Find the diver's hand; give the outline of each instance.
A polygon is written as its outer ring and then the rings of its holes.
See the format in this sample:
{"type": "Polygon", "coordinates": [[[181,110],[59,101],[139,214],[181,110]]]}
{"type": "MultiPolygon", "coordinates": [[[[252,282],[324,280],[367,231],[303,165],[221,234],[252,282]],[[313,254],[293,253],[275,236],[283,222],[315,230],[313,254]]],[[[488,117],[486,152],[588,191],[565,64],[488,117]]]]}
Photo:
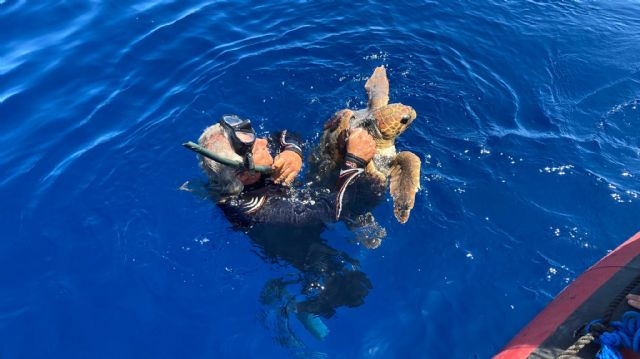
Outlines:
{"type": "Polygon", "coordinates": [[[376,146],[375,141],[371,135],[364,129],[358,128],[359,129],[350,130],[348,134],[346,149],[347,154],[350,154],[357,157],[361,159],[366,163],[370,162],[373,158],[376,152],[376,146]]]}
{"type": "MultiPolygon", "coordinates": [[[[273,163],[273,159],[268,149],[268,144],[267,139],[257,138],[252,149],[253,160],[255,166],[263,166],[270,167],[273,163]]],[[[257,172],[253,171],[244,171],[240,173],[239,172],[238,177],[244,185],[249,185],[255,183],[260,180],[261,174],[257,172]]]]}
{"type": "Polygon", "coordinates": [[[279,184],[290,185],[301,170],[302,164],[302,157],[297,153],[286,149],[276,156],[272,166],[273,172],[272,176],[275,183],[279,184]]]}
{"type": "Polygon", "coordinates": [[[630,294],[629,293],[626,297],[627,301],[628,304],[632,307],[636,309],[640,309],[640,295],[630,294]]]}
{"type": "Polygon", "coordinates": [[[270,153],[268,149],[268,144],[267,140],[262,138],[258,138],[255,142],[252,151],[254,163],[257,166],[264,166],[268,167],[272,166],[274,160],[270,153]]]}

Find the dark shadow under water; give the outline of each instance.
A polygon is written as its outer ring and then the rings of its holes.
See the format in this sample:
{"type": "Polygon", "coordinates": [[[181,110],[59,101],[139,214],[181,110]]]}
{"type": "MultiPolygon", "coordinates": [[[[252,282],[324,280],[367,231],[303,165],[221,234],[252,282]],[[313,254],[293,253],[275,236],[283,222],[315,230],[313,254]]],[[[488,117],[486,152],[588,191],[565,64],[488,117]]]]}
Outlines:
{"type": "MultiPolygon", "coordinates": [[[[233,230],[243,232],[250,238],[256,249],[255,253],[266,262],[276,266],[283,266],[295,269],[295,273],[272,279],[265,283],[259,301],[262,306],[261,319],[262,323],[273,332],[275,341],[280,345],[292,351],[292,355],[304,357],[325,357],[323,353],[311,351],[296,332],[295,327],[304,327],[309,334],[322,342],[330,332],[323,320],[331,318],[339,307],[356,307],[364,304],[364,299],[372,288],[372,284],[365,273],[360,270],[358,261],[344,252],[330,246],[322,236],[327,225],[311,225],[301,226],[281,224],[260,223],[248,226],[237,221],[230,212],[222,211],[232,225],[233,230]],[[301,325],[293,324],[292,318],[296,319],[301,325]]],[[[211,188],[206,182],[196,180],[185,183],[180,189],[190,192],[201,198],[206,198],[215,203],[217,197],[212,195],[211,188]]]]}
{"type": "Polygon", "coordinates": [[[312,226],[300,227],[284,225],[260,224],[244,230],[258,249],[257,254],[267,262],[277,265],[283,265],[295,268],[297,273],[293,275],[273,279],[266,283],[262,291],[260,301],[263,307],[262,322],[273,331],[277,343],[292,350],[294,354],[305,356],[325,356],[320,353],[310,353],[304,343],[295,332],[291,318],[295,317],[306,330],[318,340],[323,340],[329,333],[329,329],[323,321],[333,316],[339,307],[356,307],[362,305],[372,286],[365,273],[359,270],[359,262],[347,254],[332,247],[321,236],[325,226],[312,226]]]}
{"type": "Polygon", "coordinates": [[[303,301],[297,302],[295,308],[297,312],[304,312],[327,318],[333,317],[336,308],[344,306],[349,307],[355,307],[363,304],[363,300],[372,286],[364,272],[360,271],[358,261],[352,258],[346,253],[331,247],[321,237],[323,227],[294,227],[279,225],[259,225],[252,228],[248,231],[248,235],[261,250],[261,256],[267,261],[277,263],[285,263],[297,269],[300,273],[300,277],[297,282],[302,286],[303,301]]]}

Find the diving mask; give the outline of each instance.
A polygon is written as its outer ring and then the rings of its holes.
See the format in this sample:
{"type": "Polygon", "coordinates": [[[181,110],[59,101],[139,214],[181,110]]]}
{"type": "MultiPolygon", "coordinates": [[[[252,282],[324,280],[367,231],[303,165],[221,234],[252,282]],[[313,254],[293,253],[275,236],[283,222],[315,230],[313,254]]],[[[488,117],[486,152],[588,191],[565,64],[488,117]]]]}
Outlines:
{"type": "Polygon", "coordinates": [[[256,139],[256,134],[254,129],[252,128],[251,121],[247,119],[243,120],[238,115],[224,115],[219,122],[226,132],[233,147],[235,152],[244,158],[245,166],[249,169],[253,169],[254,166],[252,154],[252,149],[256,139]]]}

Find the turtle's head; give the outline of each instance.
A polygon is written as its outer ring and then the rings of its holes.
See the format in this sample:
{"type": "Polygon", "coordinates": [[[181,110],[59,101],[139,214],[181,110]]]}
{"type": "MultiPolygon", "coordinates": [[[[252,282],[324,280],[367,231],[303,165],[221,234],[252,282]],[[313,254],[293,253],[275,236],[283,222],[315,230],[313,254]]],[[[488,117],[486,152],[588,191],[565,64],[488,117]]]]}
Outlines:
{"type": "Polygon", "coordinates": [[[397,103],[395,104],[391,104],[380,108],[374,111],[374,116],[376,120],[378,129],[381,135],[383,140],[392,142],[398,136],[403,133],[416,118],[416,112],[412,107],[397,103]]]}

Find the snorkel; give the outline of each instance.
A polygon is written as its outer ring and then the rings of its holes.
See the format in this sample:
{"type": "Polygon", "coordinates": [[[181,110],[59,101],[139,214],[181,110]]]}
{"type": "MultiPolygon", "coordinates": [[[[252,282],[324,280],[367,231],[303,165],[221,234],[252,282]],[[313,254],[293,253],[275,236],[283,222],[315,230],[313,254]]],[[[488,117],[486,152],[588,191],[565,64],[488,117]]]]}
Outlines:
{"type": "MultiPolygon", "coordinates": [[[[207,149],[191,141],[189,141],[183,144],[184,147],[193,151],[205,157],[221,164],[241,170],[242,169],[247,169],[243,161],[229,159],[210,151],[207,149]]],[[[264,174],[271,174],[272,170],[271,166],[254,166],[253,171],[258,172],[264,174]]]]}

